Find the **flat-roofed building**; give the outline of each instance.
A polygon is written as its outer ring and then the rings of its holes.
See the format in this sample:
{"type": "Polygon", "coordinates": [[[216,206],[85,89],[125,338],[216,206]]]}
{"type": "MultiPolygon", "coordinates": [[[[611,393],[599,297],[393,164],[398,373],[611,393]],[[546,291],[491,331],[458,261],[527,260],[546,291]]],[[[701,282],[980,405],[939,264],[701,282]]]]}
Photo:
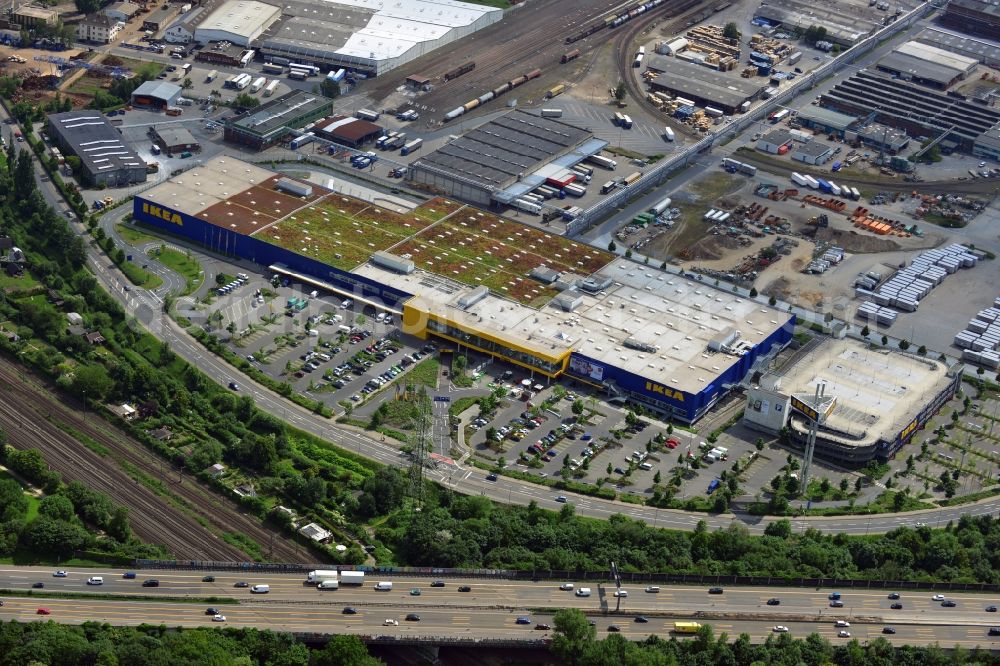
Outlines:
{"type": "Polygon", "coordinates": [[[729,73],[714,71],[702,66],[659,55],[647,56],[649,69],[659,72],[650,81],[650,88],[655,91],[661,91],[688,99],[699,105],[712,107],[729,114],[735,114],[744,103],[758,99],[767,86],[765,82],[759,83],[753,79],[745,79],[733,76],[729,73]]]}
{"type": "Polygon", "coordinates": [[[259,151],[288,139],[294,131],[301,128],[330,114],[332,110],[332,100],[319,95],[296,90],[274,99],[243,114],[227,119],[224,124],[224,136],[225,140],[249,146],[259,151]]]}
{"type": "Polygon", "coordinates": [[[923,427],[957,391],[962,377],[961,365],[950,366],[941,361],[867,346],[855,341],[827,339],[806,354],[798,355],[791,366],[766,374],[747,391],[744,423],[755,429],[774,434],[786,432],[793,447],[804,448],[810,421],[818,417],[820,422],[815,451],[817,457],[854,468],[863,466],[873,459],[887,461],[923,427]],[[819,384],[824,384],[824,398],[817,403],[815,393],[819,384]]]}
{"type": "Polygon", "coordinates": [[[995,39],[1000,35],[1000,5],[989,0],[950,0],[941,19],[942,23],[947,26],[969,34],[995,39]]]}
{"type": "Polygon", "coordinates": [[[370,143],[383,134],[383,128],[376,124],[348,116],[337,115],[318,122],[313,130],[316,135],[339,144],[351,147],[359,147],[365,144],[370,143]]]}
{"type": "Polygon", "coordinates": [[[139,5],[129,2],[116,2],[104,8],[103,13],[115,21],[126,22],[138,15],[141,9],[139,5]]]}
{"type": "Polygon", "coordinates": [[[81,41],[105,44],[110,43],[115,40],[125,24],[104,14],[93,14],[84,17],[76,26],[77,38],[81,41]]]}
{"type": "Polygon", "coordinates": [[[85,185],[95,186],[120,187],[147,181],[146,164],[125,142],[120,131],[100,112],[87,110],[48,115],[49,134],[64,153],[76,156],[81,160],[81,179],[85,185]]]}
{"type": "Polygon", "coordinates": [[[791,151],[791,159],[812,165],[820,165],[824,164],[832,158],[834,154],[834,148],[828,144],[818,141],[812,141],[805,143],[796,143],[791,151]]]}
{"type": "Polygon", "coordinates": [[[203,44],[227,41],[246,48],[281,16],[281,7],[253,0],[228,0],[206,17],[195,29],[195,40],[203,44]]]}
{"type": "Polygon", "coordinates": [[[58,14],[55,10],[27,5],[24,5],[12,11],[12,17],[15,22],[22,27],[27,28],[55,25],[58,21],[58,14]]]}

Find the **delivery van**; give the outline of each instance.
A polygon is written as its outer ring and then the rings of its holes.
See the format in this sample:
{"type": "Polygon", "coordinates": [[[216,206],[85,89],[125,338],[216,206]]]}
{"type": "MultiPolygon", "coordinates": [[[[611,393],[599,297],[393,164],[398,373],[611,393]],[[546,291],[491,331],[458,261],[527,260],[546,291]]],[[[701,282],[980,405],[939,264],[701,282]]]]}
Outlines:
{"type": "Polygon", "coordinates": [[[375,586],[374,590],[383,591],[391,591],[393,587],[393,582],[378,582],[375,586]]]}
{"type": "Polygon", "coordinates": [[[269,585],[265,584],[255,585],[251,586],[250,592],[256,594],[265,594],[269,592],[269,585]]]}

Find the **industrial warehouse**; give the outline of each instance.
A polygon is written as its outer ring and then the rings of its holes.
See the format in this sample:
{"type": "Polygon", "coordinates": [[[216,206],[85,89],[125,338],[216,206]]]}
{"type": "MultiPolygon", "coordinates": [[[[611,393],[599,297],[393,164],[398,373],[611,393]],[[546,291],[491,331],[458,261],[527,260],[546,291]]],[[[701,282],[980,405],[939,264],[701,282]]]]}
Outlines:
{"type": "Polygon", "coordinates": [[[317,288],[323,288],[402,315],[403,331],[421,338],[434,337],[513,363],[545,377],[567,376],[596,387],[609,395],[685,422],[693,422],[743,379],[763,356],[779,351],[791,338],[794,317],[685,277],[673,275],[440,197],[408,209],[398,202],[382,205],[345,196],[230,158],[219,156],[134,198],[135,220],[180,235],[220,253],[249,260],[317,288]]]}
{"type": "Polygon", "coordinates": [[[544,183],[548,178],[557,177],[588,157],[598,154],[608,143],[595,138],[587,131],[557,119],[541,117],[521,110],[515,110],[466,133],[411,164],[407,173],[408,180],[436,194],[458,198],[485,206],[498,202],[507,204],[544,183]]]}
{"type": "Polygon", "coordinates": [[[224,140],[245,145],[257,150],[262,150],[286,140],[299,128],[325,117],[331,113],[333,105],[331,100],[322,96],[301,91],[293,91],[263,104],[243,114],[226,119],[224,126],[224,140]]]}
{"type": "Polygon", "coordinates": [[[746,110],[751,102],[759,98],[767,86],[765,82],[729,76],[722,72],[714,71],[703,66],[664,56],[652,56],[649,60],[648,69],[657,73],[650,81],[650,89],[657,92],[663,92],[690,100],[701,106],[709,106],[730,114],[746,110]]]}
{"type": "Polygon", "coordinates": [[[118,129],[100,111],[85,111],[81,110],[48,115],[48,129],[56,144],[69,155],[75,155],[81,159],[81,179],[84,184],[94,186],[121,187],[147,180],[147,168],[145,163],[134,150],[127,145],[118,129]]]}
{"type": "Polygon", "coordinates": [[[744,422],[753,428],[771,434],[787,433],[793,443],[804,448],[812,421],[818,421],[815,449],[816,456],[841,465],[858,468],[873,459],[888,460],[921,429],[957,391],[962,377],[961,364],[949,367],[942,362],[919,356],[870,347],[856,341],[831,339],[817,345],[806,354],[797,354],[790,367],[783,367],[780,372],[766,374],[748,390],[744,422]],[[817,399],[817,387],[821,385],[821,394],[817,399]]]}

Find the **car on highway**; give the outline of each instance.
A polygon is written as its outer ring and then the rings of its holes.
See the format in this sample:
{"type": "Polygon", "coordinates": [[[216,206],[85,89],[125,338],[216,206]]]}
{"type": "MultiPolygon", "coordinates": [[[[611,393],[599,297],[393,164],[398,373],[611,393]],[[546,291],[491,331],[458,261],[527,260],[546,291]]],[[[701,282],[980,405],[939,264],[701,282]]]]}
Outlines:
{"type": "Polygon", "coordinates": [[[245,581],[240,581],[234,584],[235,589],[236,588],[248,588],[250,584],[245,581]]]}
{"type": "Polygon", "coordinates": [[[202,578],[202,582],[204,582],[211,583],[216,581],[215,577],[211,575],[207,575],[202,578]]]}
{"type": "Polygon", "coordinates": [[[954,600],[945,600],[941,602],[941,607],[947,607],[949,608],[958,606],[957,605],[957,604],[954,600]]]}
{"type": "Polygon", "coordinates": [[[229,382],[228,387],[230,390],[237,391],[239,390],[238,384],[235,382],[230,381],[232,382],[229,382]]]}
{"type": "Polygon", "coordinates": [[[851,626],[849,621],[841,620],[837,620],[835,624],[835,627],[843,628],[847,628],[851,626]]]}
{"type": "Polygon", "coordinates": [[[991,627],[988,632],[989,637],[990,636],[1000,636],[1000,627],[991,627]]]}
{"type": "Polygon", "coordinates": [[[574,590],[575,585],[572,583],[564,583],[559,586],[560,591],[561,590],[566,591],[570,591],[574,590]]]}
{"type": "Polygon", "coordinates": [[[614,596],[614,597],[627,598],[628,596],[628,591],[626,590],[620,589],[615,591],[614,596]]]}
{"type": "Polygon", "coordinates": [[[890,605],[891,610],[899,610],[903,608],[903,605],[899,602],[895,602],[890,605]]]}
{"type": "Polygon", "coordinates": [[[551,625],[544,623],[538,623],[534,626],[536,630],[543,630],[547,631],[551,629],[551,625]]]}
{"type": "Polygon", "coordinates": [[[640,615],[635,617],[634,620],[635,623],[647,623],[650,621],[644,616],[640,615]]]}
{"type": "Polygon", "coordinates": [[[993,605],[992,605],[985,607],[985,611],[993,613],[993,612],[997,612],[997,606],[993,605]]]}
{"type": "Polygon", "coordinates": [[[850,638],[851,636],[850,632],[846,630],[842,630],[838,632],[838,637],[845,638],[850,638]]]}
{"type": "Polygon", "coordinates": [[[37,583],[32,584],[32,588],[35,589],[43,589],[44,587],[44,583],[40,582],[35,582],[37,583]]]}
{"type": "Polygon", "coordinates": [[[894,634],[896,633],[896,629],[894,627],[888,626],[887,627],[883,627],[882,632],[884,634],[894,634]]]}
{"type": "Polygon", "coordinates": [[[771,598],[767,600],[766,605],[773,606],[780,605],[780,599],[776,598],[771,598]]]}
{"type": "Polygon", "coordinates": [[[351,615],[358,614],[358,610],[356,608],[352,607],[346,607],[342,609],[342,614],[349,614],[351,615]]]}
{"type": "Polygon", "coordinates": [[[41,615],[49,615],[51,614],[51,610],[47,608],[41,607],[37,609],[36,614],[41,615]]]}
{"type": "Polygon", "coordinates": [[[67,572],[63,570],[60,570],[53,573],[53,577],[62,578],[64,578],[68,576],[67,572]]]}
{"type": "Polygon", "coordinates": [[[409,591],[410,596],[421,596],[421,589],[419,588],[413,588],[409,591]]]}
{"type": "Polygon", "coordinates": [[[398,626],[399,624],[398,620],[390,618],[386,618],[383,623],[383,626],[398,626]]]}
{"type": "Polygon", "coordinates": [[[515,624],[522,625],[528,625],[532,623],[530,617],[524,616],[520,616],[515,619],[515,624]]]}
{"type": "Polygon", "coordinates": [[[87,585],[93,585],[98,586],[103,585],[104,581],[102,576],[94,576],[87,579],[87,585]]]}
{"type": "Polygon", "coordinates": [[[648,586],[644,589],[646,593],[659,593],[662,589],[658,586],[648,586]]]}
{"type": "Polygon", "coordinates": [[[555,498],[555,501],[562,503],[566,503],[568,500],[566,496],[560,495],[555,498]]]}
{"type": "Polygon", "coordinates": [[[494,473],[491,473],[486,476],[486,480],[493,482],[497,481],[498,479],[498,475],[494,473]]]}
{"type": "Polygon", "coordinates": [[[607,631],[610,632],[619,632],[622,630],[616,625],[613,624],[608,626],[607,631]]]}
{"type": "Polygon", "coordinates": [[[829,602],[829,606],[835,608],[840,608],[844,607],[844,602],[840,600],[833,600],[829,602]]]}
{"type": "Polygon", "coordinates": [[[157,579],[148,579],[142,582],[142,587],[159,587],[160,583],[157,579]]]}
{"type": "Polygon", "coordinates": [[[900,594],[895,592],[888,594],[888,599],[892,600],[896,600],[900,599],[900,594]]]}
{"type": "Polygon", "coordinates": [[[941,594],[936,594],[932,596],[932,600],[935,601],[943,601],[946,599],[945,595],[941,594]]]}
{"type": "Polygon", "coordinates": [[[419,614],[414,613],[410,613],[405,616],[405,620],[407,621],[411,621],[416,622],[420,621],[420,617],[419,614]]]}
{"type": "Polygon", "coordinates": [[[458,592],[471,592],[471,587],[469,586],[459,586],[457,589],[458,592]]]}
{"type": "Polygon", "coordinates": [[[226,621],[226,617],[224,615],[220,614],[215,614],[212,618],[213,623],[214,622],[224,622],[226,621]]]}
{"type": "Polygon", "coordinates": [[[708,594],[714,594],[712,595],[723,594],[725,590],[721,587],[713,587],[708,589],[708,594]]]}
{"type": "Polygon", "coordinates": [[[219,614],[220,612],[217,608],[211,607],[210,607],[206,609],[204,614],[213,616],[219,614]]]}
{"type": "Polygon", "coordinates": [[[441,580],[436,580],[431,583],[430,587],[435,588],[441,588],[445,587],[445,582],[441,580]]]}
{"type": "Polygon", "coordinates": [[[122,576],[123,579],[134,579],[137,577],[135,572],[124,572],[122,576]]]}
{"type": "Polygon", "coordinates": [[[772,627],[772,631],[776,633],[788,633],[790,629],[786,626],[782,625],[775,625],[777,626],[772,627]]]}

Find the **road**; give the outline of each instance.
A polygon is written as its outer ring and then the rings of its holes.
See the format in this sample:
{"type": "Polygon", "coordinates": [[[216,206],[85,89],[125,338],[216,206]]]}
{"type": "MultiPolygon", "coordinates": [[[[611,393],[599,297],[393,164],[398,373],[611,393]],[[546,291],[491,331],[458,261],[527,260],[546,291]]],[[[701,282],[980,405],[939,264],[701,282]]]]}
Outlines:
{"type": "Polygon", "coordinates": [[[45,589],[29,597],[6,597],[0,619],[37,620],[37,607],[50,608],[52,619],[70,623],[97,621],[119,624],[160,623],[183,626],[214,625],[199,600],[211,596],[237,601],[216,604],[227,617],[227,624],[290,631],[322,631],[419,636],[538,637],[544,631],[533,629],[536,622],[551,624],[551,614],[533,610],[558,607],[578,608],[592,617],[600,635],[613,623],[629,638],[668,634],[677,620],[694,620],[733,635],[747,631],[755,640],[764,640],[776,625],[788,626],[798,637],[814,632],[838,642],[836,620],[849,621],[852,637],[868,640],[882,635],[883,626],[893,626],[898,632],[886,638],[906,644],[988,645],[994,642],[986,634],[997,616],[983,611],[995,598],[978,594],[947,595],[958,603],[955,608],[944,608],[926,592],[902,592],[903,610],[890,610],[886,590],[844,591],[844,608],[830,608],[826,590],[791,588],[727,588],[723,595],[709,595],[704,587],[662,586],[659,593],[644,593],[641,586],[626,587],[630,594],[617,609],[612,587],[592,585],[590,598],[559,589],[559,583],[472,579],[447,579],[445,588],[431,588],[427,578],[392,577],[393,589],[385,593],[374,590],[374,577],[361,586],[324,592],[303,584],[302,575],[262,574],[248,579],[251,584],[270,584],[271,593],[259,596],[233,586],[235,582],[249,578],[239,573],[216,573],[214,582],[202,582],[202,572],[143,571],[133,580],[122,580],[119,573],[101,569],[70,569],[67,578],[52,578],[52,568],[0,567],[0,588],[25,591],[36,581],[45,582],[45,589]],[[44,598],[53,591],[92,595],[70,599],[44,598]],[[94,574],[105,577],[103,586],[87,586],[86,579],[94,574]],[[141,587],[143,580],[156,577],[161,587],[141,587]],[[531,625],[516,625],[516,617],[531,617],[531,625]],[[358,609],[358,615],[344,615],[345,605],[358,609]],[[408,613],[418,613],[420,621],[405,621],[408,613]],[[399,626],[384,626],[385,619],[399,620],[399,626]],[[467,593],[457,591],[463,583],[472,587],[467,593]],[[766,605],[770,598],[779,598],[780,605],[766,605]],[[413,587],[420,587],[420,596],[409,595],[413,587]],[[95,598],[99,595],[122,595],[114,599],[95,598]],[[635,622],[636,615],[648,618],[648,623],[635,622]],[[146,598],[128,599],[141,593],[146,598]]]}
{"type": "MultiPolygon", "coordinates": [[[[88,244],[88,266],[105,289],[117,299],[129,313],[154,336],[169,343],[173,351],[223,386],[238,377],[240,385],[252,395],[258,408],[298,428],[383,464],[408,466],[411,461],[397,450],[355,428],[341,425],[311,413],[254,382],[208,351],[175,322],[162,314],[163,294],[135,288],[125,291],[126,279],[96,245],[88,244]]],[[[486,481],[483,471],[458,465],[441,463],[426,476],[461,493],[485,496],[495,501],[525,506],[533,502],[546,509],[559,510],[563,505],[554,500],[557,495],[566,494],[579,515],[604,519],[618,513],[660,528],[691,530],[702,520],[711,528],[726,527],[734,522],[743,523],[752,534],[761,534],[768,524],[780,519],[739,514],[703,514],[649,507],[573,494],[502,476],[497,482],[486,481]]],[[[883,533],[905,525],[926,524],[939,527],[964,515],[988,515],[1000,512],[1000,498],[990,498],[974,504],[899,514],[882,514],[867,516],[804,517],[791,520],[796,531],[813,528],[828,532],[855,534],[883,533]]],[[[38,186],[45,199],[59,211],[67,208],[54,186],[38,176],[38,186]]],[[[178,280],[171,270],[151,260],[148,269],[167,280],[178,280]]],[[[108,214],[125,215],[131,209],[127,205],[108,214]]],[[[86,233],[82,224],[75,222],[71,225],[80,234],[86,233]]],[[[0,107],[0,119],[7,115],[0,107]]]]}

